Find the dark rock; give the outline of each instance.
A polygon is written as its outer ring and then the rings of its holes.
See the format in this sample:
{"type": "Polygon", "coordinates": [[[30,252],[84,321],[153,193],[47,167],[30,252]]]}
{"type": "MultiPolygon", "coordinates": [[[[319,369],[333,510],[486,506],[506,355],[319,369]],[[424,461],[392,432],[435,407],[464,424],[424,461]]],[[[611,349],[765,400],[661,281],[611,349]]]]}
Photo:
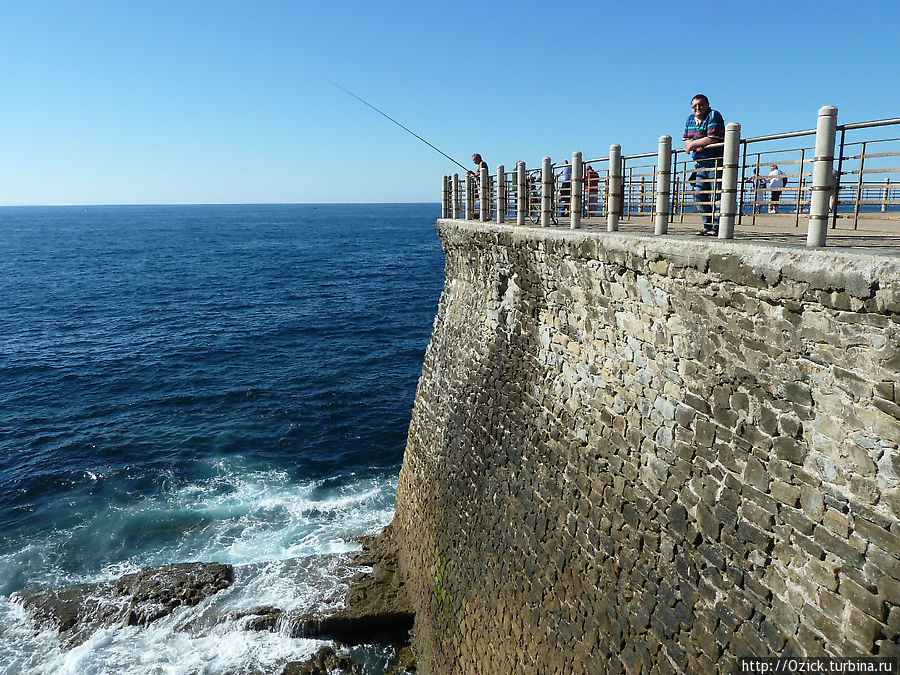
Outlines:
{"type": "Polygon", "coordinates": [[[145,569],[138,573],[124,576],[114,583],[115,596],[129,598],[127,624],[145,626],[169,614],[179,606],[192,606],[201,602],[204,598],[228,587],[233,580],[233,566],[217,563],[178,563],[177,564],[145,569]]]}
{"type": "Polygon", "coordinates": [[[393,539],[391,527],[387,526],[380,535],[363,540],[363,549],[353,557],[353,565],[372,567],[372,572],[360,574],[351,580],[343,609],[326,615],[309,615],[293,616],[289,619],[294,637],[317,638],[332,638],[348,644],[356,644],[373,641],[406,644],[413,625],[414,615],[407,598],[404,585],[397,573],[398,565],[396,544],[393,539]]]}
{"type": "Polygon", "coordinates": [[[123,576],[118,581],[60,587],[42,587],[24,590],[13,594],[12,599],[21,603],[38,623],[55,626],[60,632],[66,644],[73,646],[80,644],[97,628],[121,624],[145,626],[169,614],[180,606],[196,605],[204,598],[229,586],[234,576],[231,565],[195,562],[177,564],[145,569],[138,573],[123,576]]]}
{"type": "Polygon", "coordinates": [[[336,673],[351,675],[362,673],[362,666],[352,661],[349,656],[335,652],[333,648],[325,646],[321,648],[316,654],[304,661],[286,663],[282,671],[282,675],[332,675],[336,673]]]}
{"type": "Polygon", "coordinates": [[[280,609],[270,606],[263,606],[235,615],[235,619],[250,617],[254,617],[247,622],[246,627],[249,630],[274,632],[279,619],[283,616],[284,612],[280,609]]]}

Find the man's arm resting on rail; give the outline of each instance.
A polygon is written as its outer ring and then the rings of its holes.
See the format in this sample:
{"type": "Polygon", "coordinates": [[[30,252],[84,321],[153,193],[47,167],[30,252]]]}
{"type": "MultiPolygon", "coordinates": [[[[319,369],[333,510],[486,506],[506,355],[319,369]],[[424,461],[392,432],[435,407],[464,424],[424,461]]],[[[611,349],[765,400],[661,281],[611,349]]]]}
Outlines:
{"type": "Polygon", "coordinates": [[[707,136],[694,140],[686,139],[684,143],[686,151],[691,151],[698,150],[709,145],[723,142],[725,138],[714,136],[707,136]]]}

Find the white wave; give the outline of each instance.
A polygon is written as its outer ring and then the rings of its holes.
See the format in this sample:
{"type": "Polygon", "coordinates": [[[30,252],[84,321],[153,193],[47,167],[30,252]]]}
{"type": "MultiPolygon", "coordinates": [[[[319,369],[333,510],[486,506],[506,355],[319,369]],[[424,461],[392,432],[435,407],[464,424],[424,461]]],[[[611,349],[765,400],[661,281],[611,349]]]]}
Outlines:
{"type": "Polygon", "coordinates": [[[7,675],[109,675],[127,672],[160,673],[175,675],[247,672],[276,672],[285,662],[305,659],[328,642],[290,637],[289,632],[259,632],[245,629],[249,617],[239,615],[260,607],[274,606],[287,612],[309,612],[338,608],[341,604],[350,572],[345,566],[347,559],[341,556],[313,556],[308,558],[237,567],[233,585],[208,598],[195,607],[183,607],[146,628],[130,626],[100,629],[82,644],[68,650],[62,646],[55,630],[39,630],[19,605],[0,598],[0,673],[7,675]]]}
{"type": "Polygon", "coordinates": [[[128,672],[173,674],[277,671],[284,662],[306,658],[324,643],[292,638],[288,634],[245,631],[246,619],[234,619],[233,614],[268,605],[290,612],[320,610],[340,604],[346,580],[341,555],[359,548],[358,537],[377,532],[392,519],[397,478],[386,473],[297,482],[282,470],[248,470],[239,459],[218,461],[211,475],[190,484],[167,483],[163,492],[96,513],[69,530],[58,530],[44,542],[31,542],[0,561],[21,568],[20,578],[32,579],[42,555],[64,549],[94,530],[102,534],[152,531],[162,543],[109,563],[101,570],[84,570],[74,574],[60,562],[41,566],[39,582],[27,585],[57,585],[110,580],[147,566],[198,560],[236,564],[235,584],[195,607],[182,609],[146,628],[122,627],[99,630],[76,649],[62,647],[55,631],[36,628],[21,607],[0,596],[0,675],[66,673],[85,675],[128,672]]]}

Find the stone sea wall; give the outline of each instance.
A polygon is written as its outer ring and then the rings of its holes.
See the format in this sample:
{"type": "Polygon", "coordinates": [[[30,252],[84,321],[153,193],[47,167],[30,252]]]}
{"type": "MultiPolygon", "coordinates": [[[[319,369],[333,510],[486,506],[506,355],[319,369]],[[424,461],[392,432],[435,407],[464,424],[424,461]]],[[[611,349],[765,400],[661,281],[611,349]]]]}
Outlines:
{"type": "Polygon", "coordinates": [[[414,639],[421,673],[701,673],[730,671],[739,655],[897,655],[900,627],[900,257],[746,243],[532,228],[443,220],[437,224],[446,257],[446,279],[416,398],[398,490],[395,522],[401,570],[416,616],[414,639]]]}

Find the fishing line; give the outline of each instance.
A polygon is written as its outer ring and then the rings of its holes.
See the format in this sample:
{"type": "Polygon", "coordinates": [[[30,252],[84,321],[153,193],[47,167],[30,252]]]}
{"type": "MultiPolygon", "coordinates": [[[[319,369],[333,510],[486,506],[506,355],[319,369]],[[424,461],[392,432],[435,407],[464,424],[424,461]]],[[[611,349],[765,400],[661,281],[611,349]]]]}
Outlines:
{"type": "Polygon", "coordinates": [[[331,80],[327,78],[323,78],[328,82],[377,112],[418,139],[423,142],[436,151],[459,166],[465,171],[469,171],[466,167],[414,132],[376,107],[366,101],[357,95],[331,80]]]}

